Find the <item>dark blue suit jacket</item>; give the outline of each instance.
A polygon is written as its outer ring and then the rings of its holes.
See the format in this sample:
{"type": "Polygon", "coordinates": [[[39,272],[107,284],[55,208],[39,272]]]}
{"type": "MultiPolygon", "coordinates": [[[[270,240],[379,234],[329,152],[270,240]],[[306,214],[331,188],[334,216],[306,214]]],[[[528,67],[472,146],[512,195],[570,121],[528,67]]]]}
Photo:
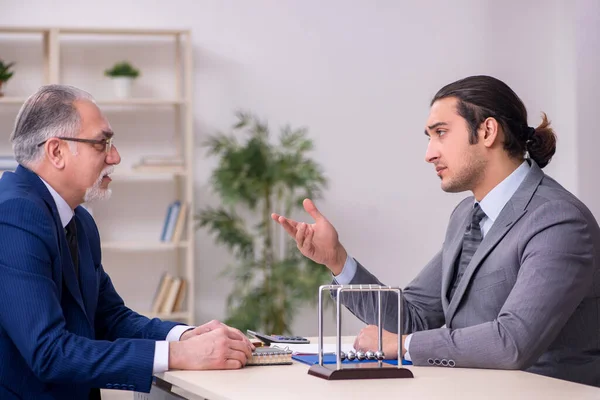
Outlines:
{"type": "Polygon", "coordinates": [[[14,173],[6,172],[0,180],[0,399],[65,399],[86,398],[91,388],[114,388],[148,392],[151,387],[155,340],[164,340],[175,323],[146,318],[128,309],[114,288],[101,263],[100,237],[94,220],[84,208],[76,207],[79,256],[79,281],[76,277],[64,231],[54,200],[44,184],[36,174],[20,166],[14,173]]]}

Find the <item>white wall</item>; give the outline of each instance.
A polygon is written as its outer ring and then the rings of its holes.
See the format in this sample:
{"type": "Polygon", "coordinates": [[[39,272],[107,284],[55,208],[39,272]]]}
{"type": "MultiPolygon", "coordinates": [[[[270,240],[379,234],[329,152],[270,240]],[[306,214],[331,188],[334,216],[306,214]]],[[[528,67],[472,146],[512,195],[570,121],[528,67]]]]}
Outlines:
{"type": "MultiPolygon", "coordinates": [[[[308,126],[316,144],[315,157],[322,163],[331,183],[324,199],[317,204],[336,226],[347,249],[385,282],[404,286],[440,247],[448,216],[462,195],[443,194],[432,167],[424,162],[426,140],[422,132],[431,97],[442,85],[471,74],[492,74],[506,81],[523,98],[530,112],[530,124],[538,124],[540,111],[547,111],[559,131],[559,150],[548,170],[573,192],[578,189],[575,124],[583,118],[576,112],[573,99],[583,97],[575,90],[574,34],[569,12],[575,8],[566,1],[493,1],[469,0],[428,2],[412,1],[250,1],[147,1],[140,8],[140,2],[123,0],[96,2],[56,0],[51,7],[46,1],[3,1],[0,24],[174,28],[192,28],[194,36],[196,135],[199,142],[217,129],[226,129],[231,123],[233,109],[246,108],[268,118],[274,127],[287,123],[308,126]]],[[[197,239],[197,319],[223,318],[224,301],[229,285],[217,276],[231,259],[223,248],[217,248],[203,231],[197,239]]],[[[208,177],[215,160],[207,160],[199,148],[196,162],[198,206],[215,203],[207,191],[208,177]]],[[[296,323],[296,334],[316,334],[316,319],[311,309],[296,323]]],[[[122,290],[130,289],[135,278],[122,271],[114,272],[123,276],[122,290]]],[[[344,326],[347,333],[354,333],[362,325],[356,319],[344,326]]],[[[598,83],[598,78],[591,69],[585,79],[598,83]]],[[[585,63],[587,55],[578,55],[577,63],[585,63]]],[[[592,46],[598,46],[597,26],[592,46]]],[[[598,6],[591,0],[581,7],[598,6]]],[[[136,131],[138,126],[126,126],[127,130],[136,131]]]]}
{"type": "Polygon", "coordinates": [[[575,9],[575,24],[577,76],[576,81],[577,94],[576,98],[577,112],[576,119],[578,139],[578,159],[579,169],[578,182],[581,197],[595,214],[598,220],[600,215],[600,188],[598,176],[598,150],[600,146],[600,137],[595,128],[598,122],[598,109],[600,102],[600,2],[593,0],[580,0],[575,9]]]}

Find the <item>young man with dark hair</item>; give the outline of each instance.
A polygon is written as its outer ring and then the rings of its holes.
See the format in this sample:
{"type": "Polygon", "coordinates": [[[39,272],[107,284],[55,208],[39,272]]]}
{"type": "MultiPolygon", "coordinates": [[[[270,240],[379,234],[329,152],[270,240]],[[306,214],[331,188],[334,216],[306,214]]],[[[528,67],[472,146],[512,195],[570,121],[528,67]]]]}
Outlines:
{"type": "MultiPolygon", "coordinates": [[[[404,318],[403,356],[419,366],[431,365],[481,368],[518,369],[600,387],[600,229],[588,207],[542,171],[555,152],[556,138],[545,115],[538,128],[528,127],[525,105],[506,84],[490,76],[472,76],[447,85],[434,96],[425,130],[429,142],[425,157],[435,168],[443,190],[449,192],[471,191],[474,195],[460,202],[451,215],[442,248],[404,290],[403,314],[404,318]]],[[[316,220],[314,224],[300,223],[273,213],[273,218],[296,240],[298,248],[307,257],[328,267],[338,284],[380,284],[379,280],[345,251],[333,226],[307,198],[304,209],[316,220]]],[[[376,324],[376,294],[355,292],[343,295],[344,305],[367,324],[376,324]]],[[[397,297],[384,295],[384,353],[390,357],[397,352],[397,297]]],[[[354,342],[357,350],[376,350],[378,329],[371,325],[362,330],[354,342]]]]}

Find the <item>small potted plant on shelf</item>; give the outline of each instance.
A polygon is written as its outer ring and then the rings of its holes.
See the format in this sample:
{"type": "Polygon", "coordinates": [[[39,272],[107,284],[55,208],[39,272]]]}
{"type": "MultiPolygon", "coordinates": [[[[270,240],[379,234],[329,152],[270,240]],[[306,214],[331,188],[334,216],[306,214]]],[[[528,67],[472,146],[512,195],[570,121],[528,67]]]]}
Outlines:
{"type": "Polygon", "coordinates": [[[3,84],[7,82],[13,75],[14,71],[11,71],[11,68],[14,64],[14,62],[10,63],[6,63],[2,60],[0,58],[0,96],[1,98],[4,94],[2,88],[3,84]]]}
{"type": "Polygon", "coordinates": [[[129,98],[131,94],[132,81],[140,75],[139,70],[134,67],[127,61],[117,62],[112,68],[105,70],[105,75],[111,78],[114,82],[115,96],[118,98],[129,98]]]}

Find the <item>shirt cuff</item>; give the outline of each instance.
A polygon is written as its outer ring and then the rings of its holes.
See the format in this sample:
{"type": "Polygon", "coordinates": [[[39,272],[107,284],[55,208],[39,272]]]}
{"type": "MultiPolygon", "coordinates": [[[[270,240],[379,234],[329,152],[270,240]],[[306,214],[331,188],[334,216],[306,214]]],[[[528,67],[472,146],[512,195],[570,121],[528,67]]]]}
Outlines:
{"type": "Polygon", "coordinates": [[[175,325],[169,332],[165,340],[168,342],[175,341],[179,341],[182,334],[186,331],[194,328],[193,326],[181,325],[175,325]]]}
{"type": "Polygon", "coordinates": [[[349,255],[348,255],[345,263],[341,273],[334,277],[337,283],[341,285],[346,285],[350,283],[353,279],[356,273],[357,268],[357,264],[355,260],[349,255]]]}
{"type": "Polygon", "coordinates": [[[405,338],[404,343],[404,347],[406,350],[404,357],[405,360],[408,361],[412,362],[412,360],[409,351],[410,342],[412,337],[412,334],[410,334],[405,338]]]}
{"type": "Polygon", "coordinates": [[[177,325],[170,330],[165,340],[155,342],[155,351],[153,365],[153,374],[164,372],[168,370],[169,360],[169,342],[175,341],[179,341],[182,334],[186,331],[194,328],[193,326],[181,325],[177,325]]]}
{"type": "Polygon", "coordinates": [[[169,341],[156,341],[155,344],[155,349],[153,369],[153,374],[164,372],[168,370],[169,360],[169,341]]]}

